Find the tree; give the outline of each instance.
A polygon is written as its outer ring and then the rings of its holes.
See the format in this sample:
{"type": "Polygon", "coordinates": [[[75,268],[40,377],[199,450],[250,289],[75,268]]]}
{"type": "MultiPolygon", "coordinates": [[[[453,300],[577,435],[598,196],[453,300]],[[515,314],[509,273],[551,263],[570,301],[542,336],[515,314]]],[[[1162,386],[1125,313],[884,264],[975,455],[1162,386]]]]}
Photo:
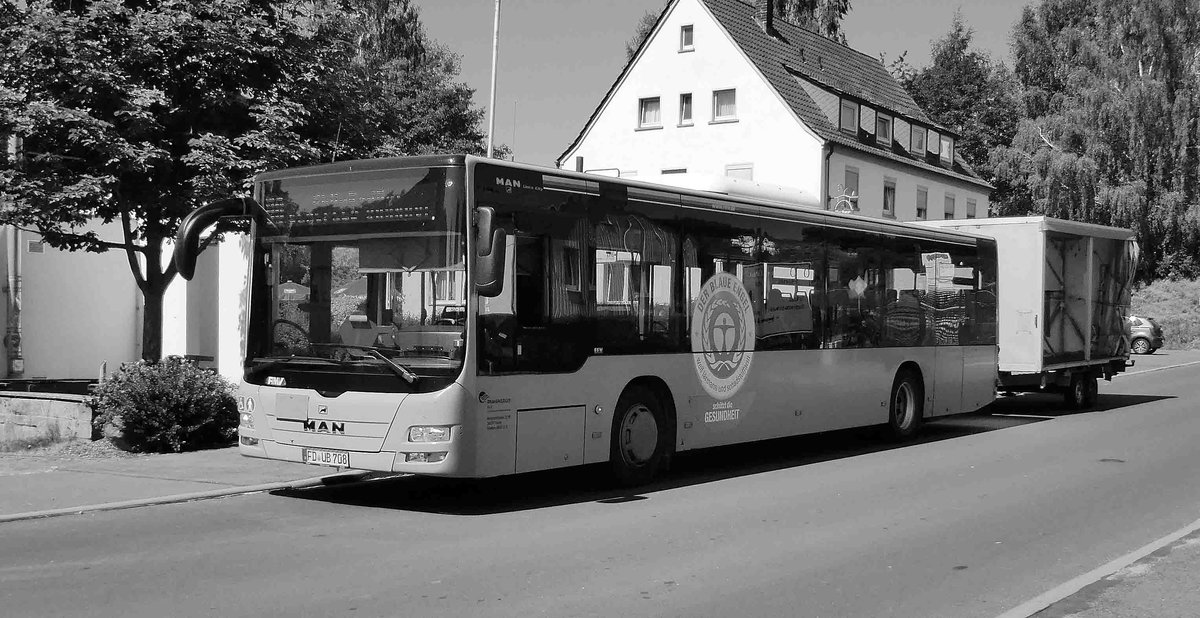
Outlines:
{"type": "Polygon", "coordinates": [[[625,42],[626,62],[631,61],[636,53],[644,42],[649,36],[657,22],[659,12],[647,10],[641,17],[635,29],[634,35],[625,42]]]}
{"type": "Polygon", "coordinates": [[[1018,119],[1022,111],[1018,85],[1006,67],[971,47],[973,30],[965,25],[960,14],[955,13],[949,32],[932,43],[929,66],[916,70],[909,66],[902,55],[892,63],[889,69],[919,106],[936,122],[950,129],[959,136],[955,151],[977,172],[996,187],[992,195],[993,212],[1000,213],[1010,206],[1012,189],[1005,180],[997,178],[990,164],[989,153],[993,148],[1010,143],[1016,132],[1018,119]]]}
{"type": "Polygon", "coordinates": [[[0,133],[21,135],[26,149],[22,167],[7,163],[0,171],[0,192],[15,205],[0,214],[0,222],[37,230],[53,248],[98,252],[123,250],[144,300],[143,358],[161,357],[163,293],[176,274],[173,264],[162,261],[164,242],[173,237],[180,219],[200,204],[246,191],[251,175],[268,169],[346,158],[423,153],[442,149],[480,153],[482,112],[470,106],[471,90],[457,81],[457,57],[426,39],[410,0],[332,0],[273,2],[266,0],[93,0],[89,2],[31,1],[26,11],[5,0],[0,5],[0,133]],[[84,227],[96,220],[121,223],[122,242],[105,242],[84,227]]]}
{"type": "Polygon", "coordinates": [[[1008,144],[1016,131],[1016,122],[1021,110],[1016,83],[1002,63],[993,62],[987,55],[971,48],[973,31],[964,24],[960,14],[956,13],[948,33],[932,44],[930,66],[901,76],[901,83],[919,106],[935,121],[959,135],[956,150],[968,164],[986,173],[989,149],[1001,144],[1008,144]]]}
{"type": "Polygon", "coordinates": [[[845,33],[841,29],[841,22],[851,8],[851,0],[779,0],[776,5],[776,14],[801,27],[825,37],[846,45],[845,33]]]}
{"type": "Polygon", "coordinates": [[[1021,85],[1026,112],[1009,147],[996,147],[990,157],[998,177],[1014,186],[1015,202],[1035,212],[1092,222],[1132,227],[1137,233],[1143,256],[1140,272],[1142,278],[1200,275],[1200,126],[1200,4],[1167,0],[1119,0],[1102,4],[1076,0],[1047,0],[1025,9],[1013,32],[1014,72],[1021,85]]]}

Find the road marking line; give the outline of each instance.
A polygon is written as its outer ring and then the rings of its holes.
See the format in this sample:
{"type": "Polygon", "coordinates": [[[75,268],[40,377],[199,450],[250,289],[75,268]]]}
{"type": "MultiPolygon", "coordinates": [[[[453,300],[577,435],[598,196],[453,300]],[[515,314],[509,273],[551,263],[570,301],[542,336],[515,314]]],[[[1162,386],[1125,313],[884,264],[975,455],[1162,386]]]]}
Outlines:
{"type": "Polygon", "coordinates": [[[1055,416],[1043,415],[1019,414],[1000,413],[993,413],[992,416],[997,416],[1021,418],[1048,420],[1059,418],[1055,416]]]}
{"type": "Polygon", "coordinates": [[[1073,595],[1089,585],[1107,577],[1159,550],[1179,540],[1200,530],[1200,518],[1190,524],[1119,558],[1113,560],[1095,569],[1068,581],[1002,614],[996,618],[1028,618],[1056,603],[1073,595]]]}
{"type": "Polygon", "coordinates": [[[1114,376],[1114,378],[1137,375],[1153,372],[1183,367],[1200,364],[1200,361],[1192,361],[1190,362],[1182,363],[1138,371],[1121,373],[1114,376]]]}

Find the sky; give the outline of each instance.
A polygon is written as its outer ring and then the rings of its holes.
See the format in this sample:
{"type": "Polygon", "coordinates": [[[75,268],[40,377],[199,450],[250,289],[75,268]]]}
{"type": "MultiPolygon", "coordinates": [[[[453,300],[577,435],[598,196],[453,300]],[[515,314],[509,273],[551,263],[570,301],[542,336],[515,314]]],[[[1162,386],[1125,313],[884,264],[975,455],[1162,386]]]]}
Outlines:
{"type": "MultiPolygon", "coordinates": [[[[493,141],[511,147],[517,161],[548,166],[571,144],[625,65],[624,44],[633,34],[640,18],[647,10],[660,11],[665,5],[664,0],[502,0],[493,141]]],[[[1009,35],[1027,0],[852,0],[852,9],[841,24],[851,47],[873,56],[884,54],[889,61],[905,51],[909,63],[918,69],[928,64],[930,44],[948,31],[955,11],[960,11],[966,24],[974,30],[973,46],[1010,65],[1009,35]]],[[[461,56],[461,80],[474,89],[476,106],[487,110],[490,92],[495,0],[416,0],[428,36],[461,56]]]]}

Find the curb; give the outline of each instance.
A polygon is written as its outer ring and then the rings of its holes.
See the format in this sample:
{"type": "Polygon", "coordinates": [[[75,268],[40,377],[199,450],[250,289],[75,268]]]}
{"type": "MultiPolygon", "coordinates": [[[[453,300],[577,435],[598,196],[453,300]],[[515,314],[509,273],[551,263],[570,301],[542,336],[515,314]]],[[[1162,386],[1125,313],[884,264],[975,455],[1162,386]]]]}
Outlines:
{"type": "Polygon", "coordinates": [[[1116,378],[1121,377],[1126,377],[1165,370],[1189,366],[1200,364],[1200,361],[1192,361],[1184,363],[1170,365],[1137,371],[1121,373],[1112,377],[1116,378]]]}
{"type": "Polygon", "coordinates": [[[1084,574],[1070,580],[1001,614],[996,618],[1028,618],[1077,593],[1087,586],[1104,579],[1133,564],[1155,552],[1176,542],[1200,530],[1200,519],[1190,524],[1084,574]]]}
{"type": "Polygon", "coordinates": [[[357,481],[370,473],[363,471],[349,471],[336,474],[290,481],[278,482],[255,485],[229,487],[221,489],[115,502],[13,514],[9,515],[0,515],[0,524],[12,522],[97,512],[110,511],[211,499],[237,495],[273,491],[283,489],[300,489],[332,484],[357,481]]]}

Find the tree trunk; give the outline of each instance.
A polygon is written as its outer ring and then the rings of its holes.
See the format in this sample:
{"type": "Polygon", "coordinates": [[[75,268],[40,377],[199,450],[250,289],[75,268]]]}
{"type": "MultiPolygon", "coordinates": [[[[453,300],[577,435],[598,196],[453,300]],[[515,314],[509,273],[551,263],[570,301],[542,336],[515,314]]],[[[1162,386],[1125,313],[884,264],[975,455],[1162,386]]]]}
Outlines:
{"type": "Polygon", "coordinates": [[[161,359],[162,355],[163,321],[163,308],[166,286],[157,286],[147,285],[143,292],[144,305],[142,331],[142,359],[148,361],[156,361],[161,359]]]}

